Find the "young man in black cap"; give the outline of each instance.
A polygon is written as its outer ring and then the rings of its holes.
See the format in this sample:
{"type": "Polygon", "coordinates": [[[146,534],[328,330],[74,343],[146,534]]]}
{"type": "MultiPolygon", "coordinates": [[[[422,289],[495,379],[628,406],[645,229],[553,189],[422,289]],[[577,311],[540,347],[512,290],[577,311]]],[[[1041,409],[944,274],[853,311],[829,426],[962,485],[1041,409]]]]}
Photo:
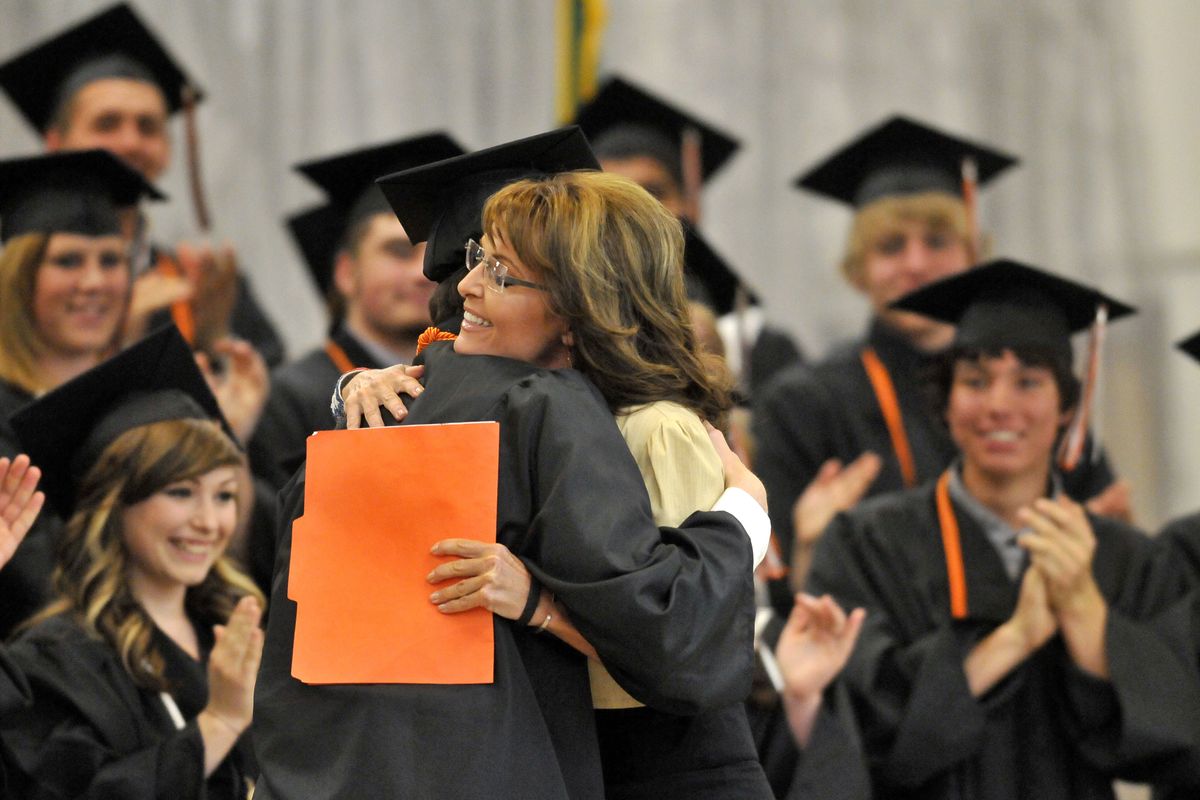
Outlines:
{"type": "MultiPolygon", "coordinates": [[[[920,484],[935,477],[953,457],[954,446],[928,400],[923,372],[930,358],[951,342],[953,326],[889,307],[902,295],[932,281],[965,271],[977,260],[977,239],[961,178],[965,158],[973,162],[982,186],[1016,163],[1012,157],[898,115],[873,128],[797,179],[797,186],[851,206],[856,211],[842,266],[844,277],[871,302],[872,317],[865,337],[810,368],[795,368],[779,375],[755,407],[756,466],[769,490],[774,533],[793,571],[792,589],[800,588],[811,548],[832,515],[866,497],[920,484]]],[[[1114,481],[1105,461],[1088,457],[1066,477],[1068,492],[1079,501],[1094,498],[1114,481]]],[[[1096,511],[1116,512],[1116,506],[1097,504],[1096,511]]],[[[779,586],[778,598],[790,598],[790,590],[779,586]]]]}
{"type": "Polygon", "coordinates": [[[462,154],[464,149],[442,132],[397,140],[299,164],[295,168],[327,192],[327,203],[289,218],[288,225],[327,304],[332,318],[329,337],[322,346],[274,372],[269,401],[250,447],[255,470],[281,487],[303,458],[306,438],[315,431],[333,428],[329,407],[329,389],[341,374],[356,368],[377,368],[413,361],[418,335],[430,324],[428,306],[435,284],[422,275],[425,246],[411,241],[373,180],[383,175],[462,154]]]}
{"type": "MultiPolygon", "coordinates": [[[[734,701],[748,689],[751,555],[746,533],[722,513],[693,515],[681,530],[662,534],[654,525],[639,472],[604,403],[575,370],[544,370],[506,358],[459,356],[443,342],[426,348],[425,388],[408,410],[408,422],[449,422],[494,419],[501,423],[497,536],[513,553],[536,561],[539,579],[573,610],[572,618],[625,683],[644,700],[685,714],[700,705],[734,701]],[[741,663],[715,664],[705,655],[728,646],[745,656],[741,663]],[[686,630],[674,614],[732,623],[686,630]]],[[[291,528],[282,530],[275,590],[255,711],[261,778],[256,791],[264,798],[389,796],[520,797],[582,800],[604,796],[585,659],[553,638],[533,634],[534,626],[496,620],[495,683],[469,686],[304,686],[290,677],[291,647],[296,609],[285,597],[291,528]]],[[[597,166],[579,130],[566,128],[391,176],[379,182],[411,237],[426,241],[426,275],[445,281],[465,263],[465,242],[480,233],[482,203],[507,182],[552,172],[597,166]]],[[[294,520],[303,510],[304,477],[301,472],[283,494],[285,509],[294,520]]]]}
{"type": "MultiPolygon", "coordinates": [[[[153,182],[169,167],[171,155],[170,118],[188,103],[200,100],[199,90],[128,5],[122,2],[13,57],[0,66],[0,85],[51,151],[103,148],[115,153],[153,182]]],[[[233,275],[233,252],[217,253],[207,247],[183,247],[175,255],[146,241],[145,219],[135,205],[123,215],[124,235],[135,243],[135,271],[138,275],[129,327],[133,337],[159,324],[167,311],[192,343],[229,331],[253,344],[269,365],[279,364],[283,357],[283,345],[241,276],[233,275]],[[236,291],[236,298],[222,297],[236,291]],[[232,312],[224,307],[232,301],[232,312]]]]}
{"type": "Polygon", "coordinates": [[[1092,515],[1066,495],[1054,463],[1057,442],[1073,416],[1087,407],[1072,369],[1071,335],[1103,316],[1113,320],[1133,310],[1087,287],[1011,261],[996,261],[927,286],[902,298],[893,307],[957,326],[938,379],[944,417],[959,457],[932,484],[871,499],[834,519],[817,546],[807,588],[868,611],[861,637],[842,675],[853,700],[876,798],[992,798],[1069,797],[1112,798],[1114,777],[1143,779],[1155,765],[1192,747],[1200,685],[1193,669],[1174,654],[1183,643],[1153,622],[1173,599],[1159,583],[1158,550],[1141,532],[1110,519],[1092,515]]]}
{"type": "MultiPolygon", "coordinates": [[[[611,77],[593,98],[580,108],[575,121],[590,139],[603,169],[634,180],[692,227],[700,224],[700,189],[731,159],[740,146],[735,138],[620,77],[611,77]]],[[[724,262],[720,263],[720,290],[693,299],[708,304],[720,318],[717,326],[723,342],[725,358],[747,398],[752,398],[775,372],[802,360],[798,348],[784,332],[767,325],[753,293],[743,286],[724,262]],[[740,304],[736,298],[740,286],[744,295],[740,304]]],[[[691,247],[685,257],[685,270],[698,276],[701,284],[710,285],[710,261],[697,251],[709,248],[691,247]]]]}

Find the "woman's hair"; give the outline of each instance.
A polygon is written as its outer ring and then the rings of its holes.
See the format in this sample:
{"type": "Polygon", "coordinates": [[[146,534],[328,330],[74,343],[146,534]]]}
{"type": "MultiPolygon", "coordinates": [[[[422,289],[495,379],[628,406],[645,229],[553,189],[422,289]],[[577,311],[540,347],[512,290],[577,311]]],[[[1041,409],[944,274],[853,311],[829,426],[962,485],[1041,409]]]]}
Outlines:
{"type": "Polygon", "coordinates": [[[1005,350],[1009,351],[1026,367],[1043,367],[1050,370],[1060,395],[1060,413],[1077,407],[1081,392],[1081,382],[1075,374],[1070,360],[1054,349],[1029,346],[983,350],[953,346],[931,363],[929,372],[931,392],[930,400],[938,410],[940,419],[944,419],[953,385],[955,364],[961,361],[979,364],[984,358],[1000,358],[1005,350]]]}
{"type": "MultiPolygon", "coordinates": [[[[199,477],[219,467],[243,465],[244,459],[234,442],[212,420],[178,419],[147,424],[125,432],[108,446],[80,483],[78,504],[63,533],[53,580],[56,598],[25,625],[61,614],[72,614],[87,630],[105,640],[117,651],[126,670],[137,686],[158,691],[165,689],[163,657],[153,648],[154,623],[133,595],[129,585],[130,558],[124,541],[123,512],[174,482],[199,477]]],[[[265,606],[265,598],[252,581],[225,555],[219,556],[202,583],[187,589],[185,603],[190,616],[206,624],[225,624],[241,596],[250,594],[265,606]]]]}
{"type": "Polygon", "coordinates": [[[511,183],[490,198],[483,211],[483,228],[492,238],[508,243],[522,262],[538,272],[537,280],[548,287],[550,309],[568,323],[573,336],[572,361],[598,388],[613,412],[657,400],[676,401],[718,426],[731,404],[731,382],[718,357],[699,353],[691,326],[683,278],[683,234],[678,220],[640,186],[620,176],[596,172],[574,172],[511,183]]]}
{"type": "Polygon", "coordinates": [[[951,233],[966,241],[968,237],[967,215],[962,200],[944,192],[934,191],[911,195],[889,196],[870,203],[858,211],[854,219],[841,265],[842,275],[854,285],[860,281],[868,254],[878,241],[902,223],[917,222],[924,223],[932,229],[951,233]]]}
{"type": "Polygon", "coordinates": [[[0,378],[34,395],[47,389],[37,367],[38,337],[32,306],[38,269],[44,258],[50,237],[42,233],[28,233],[14,237],[5,244],[0,254],[0,378]]]}

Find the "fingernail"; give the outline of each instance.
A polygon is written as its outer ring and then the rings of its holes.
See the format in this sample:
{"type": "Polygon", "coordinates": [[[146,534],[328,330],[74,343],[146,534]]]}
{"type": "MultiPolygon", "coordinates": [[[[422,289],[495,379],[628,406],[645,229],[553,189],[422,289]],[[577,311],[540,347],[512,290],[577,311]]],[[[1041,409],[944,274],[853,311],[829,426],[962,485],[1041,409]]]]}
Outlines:
{"type": "Polygon", "coordinates": [[[441,599],[440,592],[436,592],[431,594],[429,598],[431,602],[435,603],[440,603],[441,599]]]}
{"type": "Polygon", "coordinates": [[[430,572],[427,576],[427,582],[433,582],[435,577],[434,573],[430,572]]]}
{"type": "Polygon", "coordinates": [[[440,543],[435,543],[431,548],[431,553],[432,553],[436,554],[440,552],[440,543]]]}

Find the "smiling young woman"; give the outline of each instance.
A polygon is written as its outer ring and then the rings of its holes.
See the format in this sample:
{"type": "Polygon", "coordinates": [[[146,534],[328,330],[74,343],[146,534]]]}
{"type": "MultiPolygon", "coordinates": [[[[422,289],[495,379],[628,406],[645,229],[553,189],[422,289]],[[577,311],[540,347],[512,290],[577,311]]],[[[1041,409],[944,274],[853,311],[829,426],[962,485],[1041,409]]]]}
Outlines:
{"type": "Polygon", "coordinates": [[[9,785],[23,792],[41,791],[61,796],[156,796],[245,798],[246,754],[238,744],[251,719],[254,681],[262,643],[258,625],[264,596],[224,553],[237,520],[237,491],[244,461],[183,339],[173,327],[153,336],[27,406],[12,420],[24,446],[43,470],[46,494],[67,519],[53,576],[54,600],[27,624],[8,652],[32,686],[33,705],[0,721],[8,754],[9,785]]]}

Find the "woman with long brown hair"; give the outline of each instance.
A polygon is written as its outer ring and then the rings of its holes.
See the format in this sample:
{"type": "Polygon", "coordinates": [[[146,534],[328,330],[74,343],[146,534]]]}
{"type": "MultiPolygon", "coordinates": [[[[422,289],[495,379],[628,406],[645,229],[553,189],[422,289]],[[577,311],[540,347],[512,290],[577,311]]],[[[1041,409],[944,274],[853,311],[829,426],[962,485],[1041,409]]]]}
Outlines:
{"type": "MultiPolygon", "coordinates": [[[[465,246],[469,272],[458,285],[464,301],[463,324],[453,347],[459,354],[509,357],[552,369],[575,368],[595,384],[609,407],[642,474],[657,524],[675,526],[694,511],[711,507],[725,488],[722,464],[704,423],[720,423],[730,404],[729,381],[722,370],[698,351],[690,324],[682,271],[683,232],[674,217],[634,182],[611,174],[578,172],[516,182],[493,194],[483,210],[483,236],[465,246]]],[[[438,543],[438,554],[460,557],[435,569],[428,579],[437,585],[456,577],[459,582],[439,587],[430,598],[447,614],[482,606],[501,616],[551,632],[587,655],[608,798],[770,797],[740,702],[688,716],[645,707],[602,666],[603,659],[569,623],[570,608],[537,584],[541,573],[535,559],[519,560],[504,547],[454,539],[438,543]]],[[[387,379],[370,375],[350,384],[347,406],[377,405],[375,387],[387,379]]],[[[728,655],[715,651],[710,657],[717,663],[728,655]]]]}
{"type": "Polygon", "coordinates": [[[8,654],[30,682],[33,705],[0,721],[10,784],[27,797],[105,796],[234,798],[246,796],[246,764],[236,745],[250,723],[254,681],[263,638],[257,624],[265,601],[253,582],[223,554],[237,521],[238,484],[245,464],[184,341],[173,328],[152,336],[27,407],[11,421],[28,453],[44,469],[46,494],[68,513],[53,578],[55,599],[26,625],[8,654]]]}

